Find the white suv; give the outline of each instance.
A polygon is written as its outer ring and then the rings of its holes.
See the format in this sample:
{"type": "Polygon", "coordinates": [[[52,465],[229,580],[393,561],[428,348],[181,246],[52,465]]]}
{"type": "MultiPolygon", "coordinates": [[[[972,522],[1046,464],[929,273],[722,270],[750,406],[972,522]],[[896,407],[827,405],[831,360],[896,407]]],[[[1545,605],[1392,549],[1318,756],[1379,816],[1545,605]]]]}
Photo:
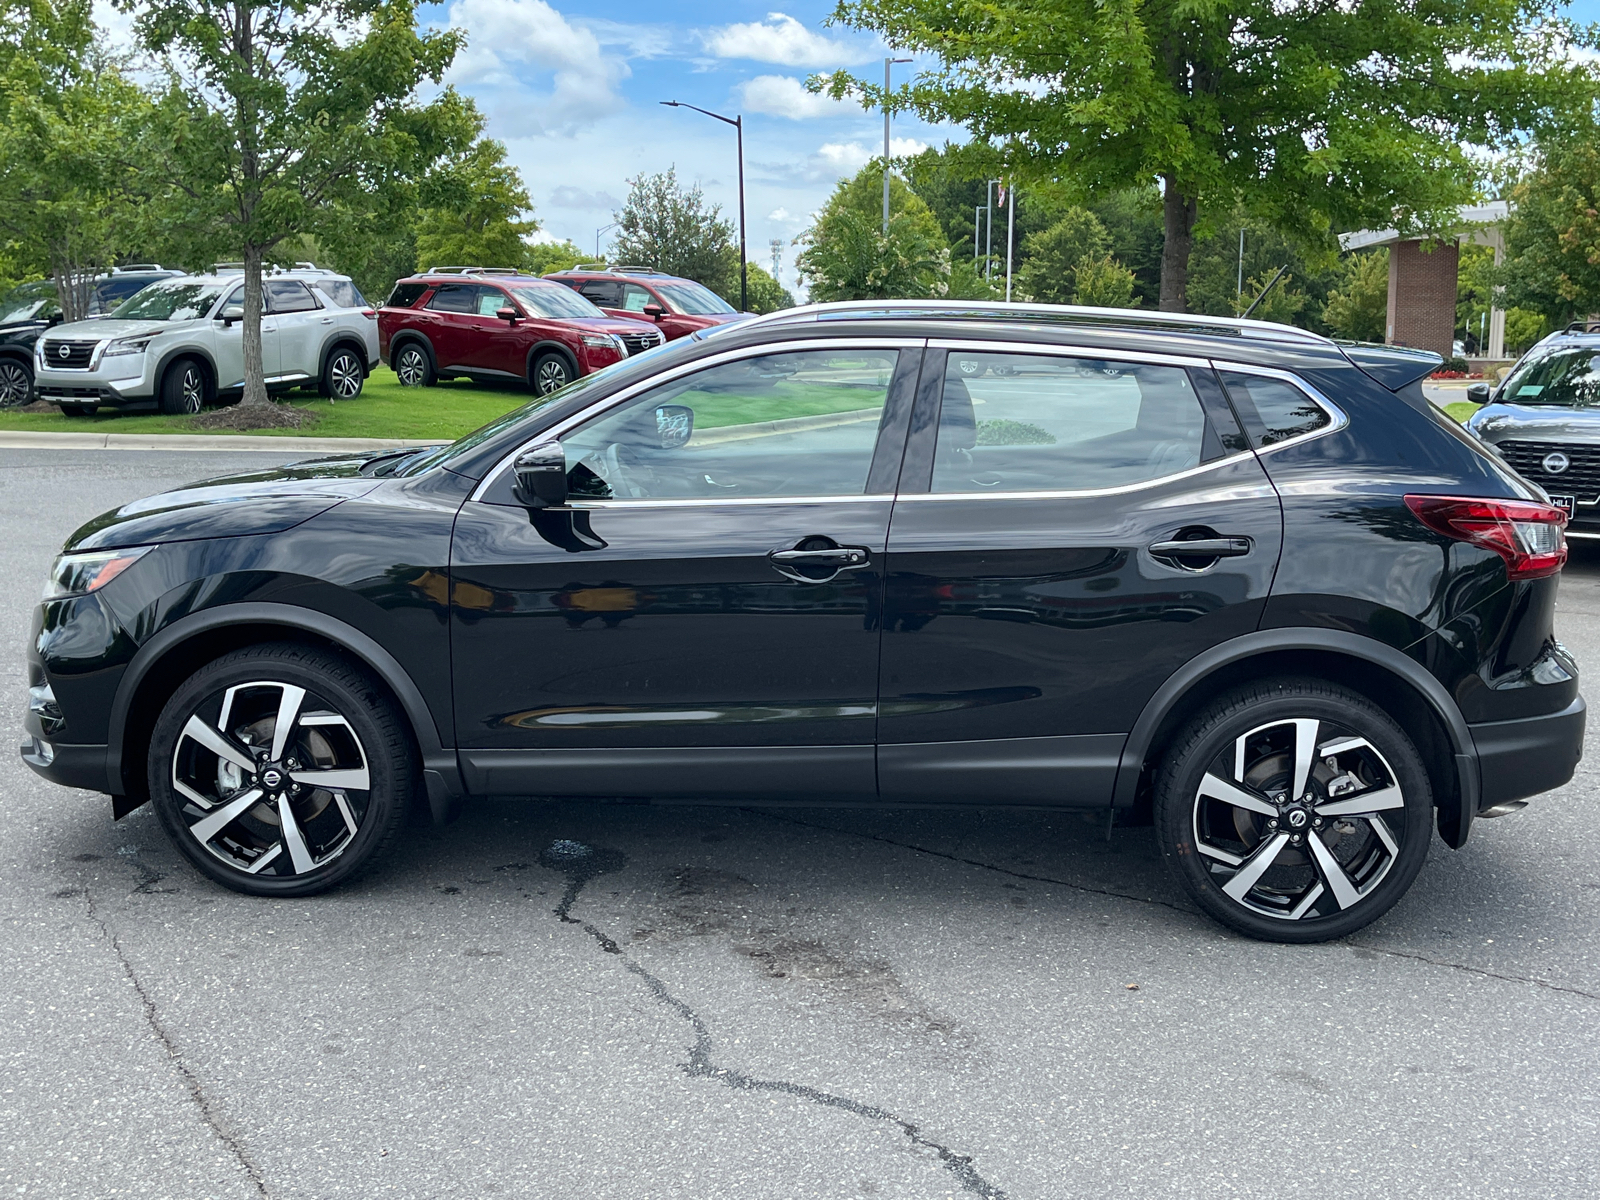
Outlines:
{"type": "MultiPolygon", "coordinates": [[[[241,394],[244,374],[242,345],[243,273],[226,268],[214,274],[178,277],[148,286],[103,319],[56,326],[35,345],[35,395],[68,413],[157,407],[166,414],[196,414],[206,404],[241,394]]],[[[360,394],[367,374],[379,359],[376,316],[347,277],[303,264],[293,270],[273,270],[263,279],[262,345],[267,386],[273,391],[312,384],[331,399],[352,399],[360,394]]]]}

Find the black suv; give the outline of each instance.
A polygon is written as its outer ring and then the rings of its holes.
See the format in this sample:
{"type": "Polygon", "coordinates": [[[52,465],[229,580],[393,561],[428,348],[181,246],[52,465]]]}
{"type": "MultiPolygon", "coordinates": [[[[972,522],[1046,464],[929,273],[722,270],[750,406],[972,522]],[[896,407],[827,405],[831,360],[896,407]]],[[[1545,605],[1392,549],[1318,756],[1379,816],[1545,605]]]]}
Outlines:
{"type": "MultiPolygon", "coordinates": [[[[21,285],[0,298],[0,408],[28,404],[33,391],[35,346],[41,333],[62,323],[63,315],[54,282],[44,280],[21,285]]],[[[88,316],[101,317],[155,281],[184,274],[155,264],[140,264],[114,270],[95,279],[90,293],[88,316]]]]}
{"type": "Polygon", "coordinates": [[[1575,665],[1551,629],[1565,517],[1420,394],[1436,356],[1348,345],[1261,322],[1014,306],[867,303],[798,309],[692,336],[577,381],[446,447],[339,456],[202,483],[109,512],[75,532],[55,566],[30,642],[26,761],[49,780],[111,793],[117,816],[151,800],[178,847],[202,872],[238,891],[277,896],[313,894],[351,877],[396,838],[414,801],[445,821],[461,796],[516,795],[890,806],[1031,805],[1150,816],[1170,867],[1205,911],[1244,934],[1283,941],[1318,941],[1356,930],[1391,906],[1418,875],[1433,827],[1459,848],[1475,818],[1505,814],[1572,777],[1585,724],[1575,665]]]}

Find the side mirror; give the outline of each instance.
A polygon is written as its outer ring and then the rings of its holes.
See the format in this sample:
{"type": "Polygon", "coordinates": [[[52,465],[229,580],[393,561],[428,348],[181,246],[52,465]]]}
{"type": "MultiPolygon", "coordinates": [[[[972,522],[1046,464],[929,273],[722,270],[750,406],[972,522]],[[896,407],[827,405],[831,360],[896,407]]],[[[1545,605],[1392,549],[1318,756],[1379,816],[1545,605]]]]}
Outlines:
{"type": "Polygon", "coordinates": [[[662,306],[652,303],[645,305],[641,311],[643,316],[659,321],[666,315],[666,311],[662,306]]]}
{"type": "Polygon", "coordinates": [[[686,405],[664,404],[655,409],[656,426],[660,449],[673,450],[681,447],[689,441],[693,433],[694,410],[686,405]]]}
{"type": "Polygon", "coordinates": [[[497,310],[495,315],[499,318],[513,325],[519,320],[519,314],[516,309],[508,306],[497,310]]]}
{"type": "Polygon", "coordinates": [[[514,471],[517,481],[518,500],[534,508],[564,507],[567,499],[567,469],[564,449],[559,441],[550,441],[535,446],[522,453],[515,462],[514,471]]]}
{"type": "Polygon", "coordinates": [[[1466,397],[1468,401],[1481,405],[1489,404],[1491,389],[1487,383],[1477,383],[1468,387],[1466,397]]]}
{"type": "Polygon", "coordinates": [[[227,305],[222,311],[220,318],[226,328],[237,322],[241,322],[244,318],[244,310],[242,305],[227,305]]]}
{"type": "Polygon", "coordinates": [[[47,327],[53,327],[64,323],[64,313],[57,312],[47,318],[47,327]]]}

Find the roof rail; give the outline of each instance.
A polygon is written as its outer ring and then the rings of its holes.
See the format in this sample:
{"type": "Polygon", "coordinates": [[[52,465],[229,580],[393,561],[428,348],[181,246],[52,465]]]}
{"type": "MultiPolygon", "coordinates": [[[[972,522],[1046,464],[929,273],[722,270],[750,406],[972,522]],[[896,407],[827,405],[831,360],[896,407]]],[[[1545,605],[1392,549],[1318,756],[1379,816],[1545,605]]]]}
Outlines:
{"type": "Polygon", "coordinates": [[[916,300],[861,300],[799,306],[752,318],[750,323],[777,324],[814,320],[899,320],[934,319],[971,322],[1022,322],[1141,331],[1163,330],[1211,336],[1240,337],[1333,346],[1332,339],[1293,326],[1234,317],[1217,317],[1145,310],[980,301],[916,300]]]}
{"type": "Polygon", "coordinates": [[[509,267],[451,266],[431,266],[420,274],[504,275],[516,276],[523,274],[519,268],[509,267]]]}
{"type": "Polygon", "coordinates": [[[1578,321],[1569,323],[1562,333],[1583,333],[1587,334],[1600,332],[1600,321],[1578,321]]]}
{"type": "Polygon", "coordinates": [[[155,263],[135,263],[111,268],[111,273],[115,274],[142,271],[158,271],[166,269],[159,264],[155,263]]]}
{"type": "Polygon", "coordinates": [[[670,273],[654,268],[633,265],[617,264],[606,268],[609,272],[619,274],[656,275],[666,275],[670,273]]]}

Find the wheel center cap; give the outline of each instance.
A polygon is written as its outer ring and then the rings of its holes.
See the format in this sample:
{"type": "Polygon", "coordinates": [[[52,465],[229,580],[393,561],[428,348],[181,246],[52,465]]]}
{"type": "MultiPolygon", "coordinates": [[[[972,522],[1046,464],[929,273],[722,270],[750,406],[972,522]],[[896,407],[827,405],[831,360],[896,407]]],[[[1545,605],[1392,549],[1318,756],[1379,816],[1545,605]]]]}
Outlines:
{"type": "Polygon", "coordinates": [[[1303,808],[1292,808],[1286,815],[1286,822],[1292,829],[1299,830],[1304,829],[1309,821],[1309,814],[1303,808]]]}
{"type": "Polygon", "coordinates": [[[284,784],[288,777],[286,772],[277,764],[270,764],[262,768],[259,777],[261,783],[267,790],[276,790],[284,784]]]}

